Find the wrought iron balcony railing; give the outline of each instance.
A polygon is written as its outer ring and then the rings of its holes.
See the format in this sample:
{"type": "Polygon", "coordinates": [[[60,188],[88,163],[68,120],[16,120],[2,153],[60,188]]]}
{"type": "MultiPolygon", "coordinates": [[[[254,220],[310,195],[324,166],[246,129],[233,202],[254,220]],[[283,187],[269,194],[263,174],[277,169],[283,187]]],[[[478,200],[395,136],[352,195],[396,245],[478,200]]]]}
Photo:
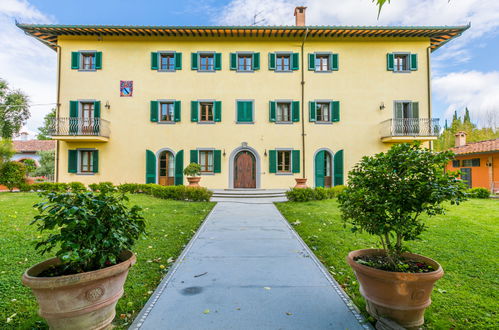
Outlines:
{"type": "Polygon", "coordinates": [[[89,118],[69,117],[60,117],[54,119],[51,123],[51,128],[50,132],[52,136],[94,136],[109,137],[110,134],[109,121],[99,118],[89,118]]]}
{"type": "Polygon", "coordinates": [[[419,137],[437,137],[440,131],[439,119],[423,118],[395,118],[381,122],[381,138],[390,137],[404,136],[419,137]]]}

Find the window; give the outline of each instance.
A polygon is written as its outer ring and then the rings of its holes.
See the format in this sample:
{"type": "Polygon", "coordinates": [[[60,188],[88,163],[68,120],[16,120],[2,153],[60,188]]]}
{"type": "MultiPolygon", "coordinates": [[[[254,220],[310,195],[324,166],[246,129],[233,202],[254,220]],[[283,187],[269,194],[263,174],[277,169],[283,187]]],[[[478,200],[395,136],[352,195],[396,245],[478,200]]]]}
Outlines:
{"type": "Polygon", "coordinates": [[[398,72],[408,71],[410,70],[409,63],[410,54],[394,54],[394,66],[393,71],[398,72]]]}
{"type": "Polygon", "coordinates": [[[330,57],[329,55],[322,54],[324,55],[316,55],[315,58],[315,71],[323,72],[325,71],[329,71],[330,69],[330,65],[329,61],[330,57]]]}
{"type": "Polygon", "coordinates": [[[170,122],[174,121],[174,114],[175,112],[174,107],[174,103],[172,102],[160,102],[159,105],[160,110],[159,108],[160,113],[159,120],[161,122],[170,122]]]}
{"type": "Polygon", "coordinates": [[[237,122],[240,123],[252,123],[253,121],[253,101],[237,101],[237,106],[236,104],[237,112],[237,122]]]}
{"type": "Polygon", "coordinates": [[[213,150],[203,150],[199,151],[199,164],[201,167],[201,172],[204,173],[213,173],[214,171],[214,163],[213,150]]]}
{"type": "Polygon", "coordinates": [[[458,160],[454,160],[453,159],[452,164],[454,168],[460,167],[460,161],[458,160]]]}
{"type": "Polygon", "coordinates": [[[317,102],[316,105],[316,121],[319,122],[330,122],[330,103],[328,102],[317,102]]]}
{"type": "Polygon", "coordinates": [[[199,66],[199,70],[202,71],[214,71],[214,54],[200,54],[199,66]]]}
{"type": "Polygon", "coordinates": [[[210,122],[214,121],[213,102],[200,102],[199,110],[200,114],[200,122],[210,122]]]}
{"type": "Polygon", "coordinates": [[[160,53],[160,65],[159,69],[161,70],[168,71],[174,71],[175,69],[175,55],[172,53],[160,53]]]}
{"type": "Polygon", "coordinates": [[[479,167],[480,165],[480,160],[479,158],[475,158],[473,159],[466,159],[462,161],[462,166],[465,167],[479,167]]]}
{"type": "Polygon", "coordinates": [[[277,153],[277,172],[280,173],[291,173],[291,151],[289,150],[278,150],[277,153]]]}
{"type": "Polygon", "coordinates": [[[278,101],[277,105],[276,114],[276,121],[279,122],[291,122],[292,118],[291,117],[291,104],[288,102],[283,102],[279,103],[278,101]]]}
{"type": "Polygon", "coordinates": [[[82,134],[86,133],[90,133],[94,131],[94,102],[81,102],[81,123],[79,124],[81,131],[80,133],[82,134]]]}
{"type": "Polygon", "coordinates": [[[94,172],[93,165],[93,157],[94,151],[92,150],[80,150],[79,153],[80,165],[79,163],[80,169],[79,173],[92,173],[94,172]]]}
{"type": "Polygon", "coordinates": [[[275,70],[278,71],[291,71],[291,58],[290,54],[277,54],[276,57],[276,65],[275,70]]]}
{"type": "Polygon", "coordinates": [[[253,69],[252,58],[253,58],[252,54],[238,54],[238,57],[237,62],[238,60],[237,67],[237,71],[252,71],[253,69]]]}
{"type": "Polygon", "coordinates": [[[83,53],[81,54],[82,58],[82,64],[81,69],[86,70],[95,70],[95,53],[83,53]]]}

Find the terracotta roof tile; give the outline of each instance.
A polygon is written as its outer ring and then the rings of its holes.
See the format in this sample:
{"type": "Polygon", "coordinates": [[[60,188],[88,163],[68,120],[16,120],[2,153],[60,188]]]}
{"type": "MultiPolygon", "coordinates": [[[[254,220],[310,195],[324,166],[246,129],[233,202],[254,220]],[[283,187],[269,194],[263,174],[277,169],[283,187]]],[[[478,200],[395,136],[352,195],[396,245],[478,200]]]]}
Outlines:
{"type": "Polygon", "coordinates": [[[458,155],[465,154],[469,154],[489,152],[499,152],[499,138],[496,139],[470,143],[463,146],[451,148],[454,153],[458,155]]]}
{"type": "Polygon", "coordinates": [[[13,146],[16,151],[16,152],[21,153],[42,151],[53,150],[55,149],[55,145],[56,141],[52,140],[29,140],[25,141],[13,141],[13,146]]]}

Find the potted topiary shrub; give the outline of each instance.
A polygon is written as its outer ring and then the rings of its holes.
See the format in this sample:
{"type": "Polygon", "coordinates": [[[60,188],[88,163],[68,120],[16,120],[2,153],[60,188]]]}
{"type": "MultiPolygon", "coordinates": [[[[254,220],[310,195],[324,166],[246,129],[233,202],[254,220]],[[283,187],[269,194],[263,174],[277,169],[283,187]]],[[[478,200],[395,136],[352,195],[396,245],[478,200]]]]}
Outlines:
{"type": "Polygon", "coordinates": [[[107,192],[96,193],[85,191],[53,192],[43,193],[47,199],[35,205],[40,214],[36,215],[32,224],[37,224],[40,232],[49,230],[49,234],[36,244],[36,248],[42,255],[56,248],[55,257],[44,261],[28,269],[22,276],[23,284],[31,288],[39,304],[39,314],[45,318],[51,329],[102,329],[110,325],[115,315],[115,305],[123,293],[123,288],[129,269],[136,261],[135,255],[130,250],[134,243],[145,231],[145,224],[139,206],[127,207],[125,203],[127,199],[126,195],[107,192]]]}
{"type": "Polygon", "coordinates": [[[403,242],[418,239],[426,227],[421,215],[431,216],[444,213],[442,202],[449,201],[453,204],[465,200],[465,185],[457,179],[457,173],[445,172],[444,167],[453,156],[452,152],[434,153],[426,149],[422,149],[419,144],[397,144],[388,151],[371,157],[365,157],[349,172],[348,186],[338,198],[343,220],[352,225],[352,232],[364,231],[379,238],[382,249],[366,249],[349,252],[346,260],[352,268],[359,282],[360,292],[366,300],[368,313],[378,320],[385,318],[391,319],[403,327],[408,328],[421,326],[424,322],[424,311],[431,303],[430,295],[435,282],[443,276],[443,270],[439,263],[429,258],[409,252],[403,242]]]}
{"type": "Polygon", "coordinates": [[[199,164],[195,163],[191,163],[184,168],[184,173],[187,177],[188,183],[189,181],[189,186],[194,187],[199,187],[199,181],[202,179],[199,176],[201,172],[201,167],[199,164]]]}

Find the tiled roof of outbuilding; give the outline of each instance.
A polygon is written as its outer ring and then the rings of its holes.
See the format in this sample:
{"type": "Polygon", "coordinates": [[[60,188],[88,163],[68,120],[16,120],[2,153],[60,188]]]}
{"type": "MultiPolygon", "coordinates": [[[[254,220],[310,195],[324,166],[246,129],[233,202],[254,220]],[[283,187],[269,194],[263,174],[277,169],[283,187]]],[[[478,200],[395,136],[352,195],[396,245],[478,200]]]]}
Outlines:
{"type": "Polygon", "coordinates": [[[473,154],[480,153],[495,152],[499,152],[499,138],[495,139],[476,142],[467,144],[463,146],[451,148],[451,150],[457,155],[473,154]]]}
{"type": "Polygon", "coordinates": [[[54,150],[55,148],[55,140],[29,140],[25,141],[19,140],[15,140],[17,141],[13,141],[13,146],[15,151],[19,153],[35,152],[40,151],[54,150]]]}

